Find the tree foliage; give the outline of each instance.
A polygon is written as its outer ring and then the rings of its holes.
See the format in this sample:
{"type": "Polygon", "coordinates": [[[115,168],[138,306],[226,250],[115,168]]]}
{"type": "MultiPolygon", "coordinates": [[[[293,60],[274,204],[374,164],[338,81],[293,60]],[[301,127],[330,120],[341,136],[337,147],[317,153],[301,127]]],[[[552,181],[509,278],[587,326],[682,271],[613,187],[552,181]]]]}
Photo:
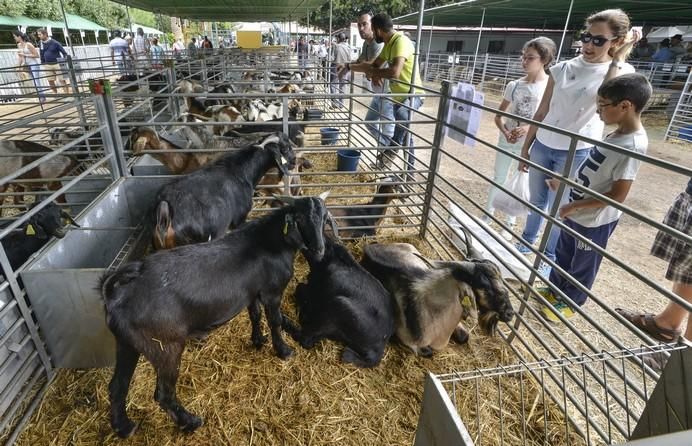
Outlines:
{"type": "MultiPolygon", "coordinates": [[[[357,15],[361,10],[371,10],[374,14],[384,12],[393,17],[419,11],[420,2],[411,0],[385,0],[375,1],[369,0],[358,2],[354,2],[346,0],[332,0],[332,30],[337,30],[349,26],[349,24],[356,21],[357,15]]],[[[322,29],[327,33],[329,29],[329,22],[330,2],[325,2],[321,8],[315,11],[310,14],[310,25],[322,29]]],[[[425,7],[428,8],[442,5],[452,3],[457,0],[431,0],[426,2],[425,7]]],[[[297,19],[302,26],[307,24],[306,17],[297,19]]]]}

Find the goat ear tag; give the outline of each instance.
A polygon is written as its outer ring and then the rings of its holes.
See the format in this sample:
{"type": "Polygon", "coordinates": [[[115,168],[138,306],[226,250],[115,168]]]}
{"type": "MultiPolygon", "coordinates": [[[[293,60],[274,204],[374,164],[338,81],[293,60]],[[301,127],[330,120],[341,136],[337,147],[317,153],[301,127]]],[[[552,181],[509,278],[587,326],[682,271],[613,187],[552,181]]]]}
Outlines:
{"type": "Polygon", "coordinates": [[[26,228],[26,235],[32,236],[37,234],[36,233],[35,230],[32,224],[28,224],[26,228]]]}
{"type": "Polygon", "coordinates": [[[462,300],[462,306],[466,308],[470,308],[472,306],[472,302],[470,297],[467,294],[462,300]]]}
{"type": "Polygon", "coordinates": [[[287,235],[288,231],[288,225],[289,227],[288,221],[286,221],[283,227],[283,231],[282,231],[284,235],[287,235]]]}

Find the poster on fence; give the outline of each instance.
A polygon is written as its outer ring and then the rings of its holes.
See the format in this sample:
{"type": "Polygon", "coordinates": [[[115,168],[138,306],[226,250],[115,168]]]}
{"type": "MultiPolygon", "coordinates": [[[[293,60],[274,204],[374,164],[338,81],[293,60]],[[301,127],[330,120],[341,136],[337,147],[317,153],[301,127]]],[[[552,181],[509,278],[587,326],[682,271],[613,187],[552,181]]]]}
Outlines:
{"type": "MultiPolygon", "coordinates": [[[[445,126],[447,136],[469,147],[475,147],[476,140],[472,136],[476,135],[480,126],[482,110],[465,102],[450,99],[448,107],[446,122],[464,131],[461,132],[445,126]]],[[[472,84],[459,82],[457,85],[451,88],[450,95],[453,98],[457,98],[477,104],[483,105],[484,101],[484,93],[475,90],[472,84]]]]}

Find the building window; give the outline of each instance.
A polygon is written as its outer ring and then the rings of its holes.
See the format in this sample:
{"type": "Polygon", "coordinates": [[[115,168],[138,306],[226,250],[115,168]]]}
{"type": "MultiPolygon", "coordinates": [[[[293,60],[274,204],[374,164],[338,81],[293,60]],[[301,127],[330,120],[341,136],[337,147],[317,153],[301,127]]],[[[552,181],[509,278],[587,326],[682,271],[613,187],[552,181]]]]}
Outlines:
{"type": "Polygon", "coordinates": [[[489,41],[488,45],[488,49],[487,52],[491,54],[495,54],[502,53],[504,49],[505,42],[502,40],[497,40],[495,41],[489,41]]]}
{"type": "Polygon", "coordinates": [[[447,43],[447,47],[446,51],[454,53],[455,52],[461,52],[463,48],[463,41],[448,41],[447,43]]]}

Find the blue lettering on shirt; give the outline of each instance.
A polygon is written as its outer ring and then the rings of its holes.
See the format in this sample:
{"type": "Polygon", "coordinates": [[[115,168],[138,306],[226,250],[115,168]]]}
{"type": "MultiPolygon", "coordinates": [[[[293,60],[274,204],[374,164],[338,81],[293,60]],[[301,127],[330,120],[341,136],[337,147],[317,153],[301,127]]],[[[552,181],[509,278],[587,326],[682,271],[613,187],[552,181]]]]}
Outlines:
{"type": "MultiPolygon", "coordinates": [[[[584,161],[578,169],[577,176],[578,182],[587,188],[590,186],[590,180],[586,173],[596,173],[606,159],[606,155],[599,151],[597,147],[593,147],[590,151],[588,158],[584,161]]],[[[584,194],[582,191],[572,188],[570,194],[569,200],[570,202],[584,199],[584,194]]]]}

